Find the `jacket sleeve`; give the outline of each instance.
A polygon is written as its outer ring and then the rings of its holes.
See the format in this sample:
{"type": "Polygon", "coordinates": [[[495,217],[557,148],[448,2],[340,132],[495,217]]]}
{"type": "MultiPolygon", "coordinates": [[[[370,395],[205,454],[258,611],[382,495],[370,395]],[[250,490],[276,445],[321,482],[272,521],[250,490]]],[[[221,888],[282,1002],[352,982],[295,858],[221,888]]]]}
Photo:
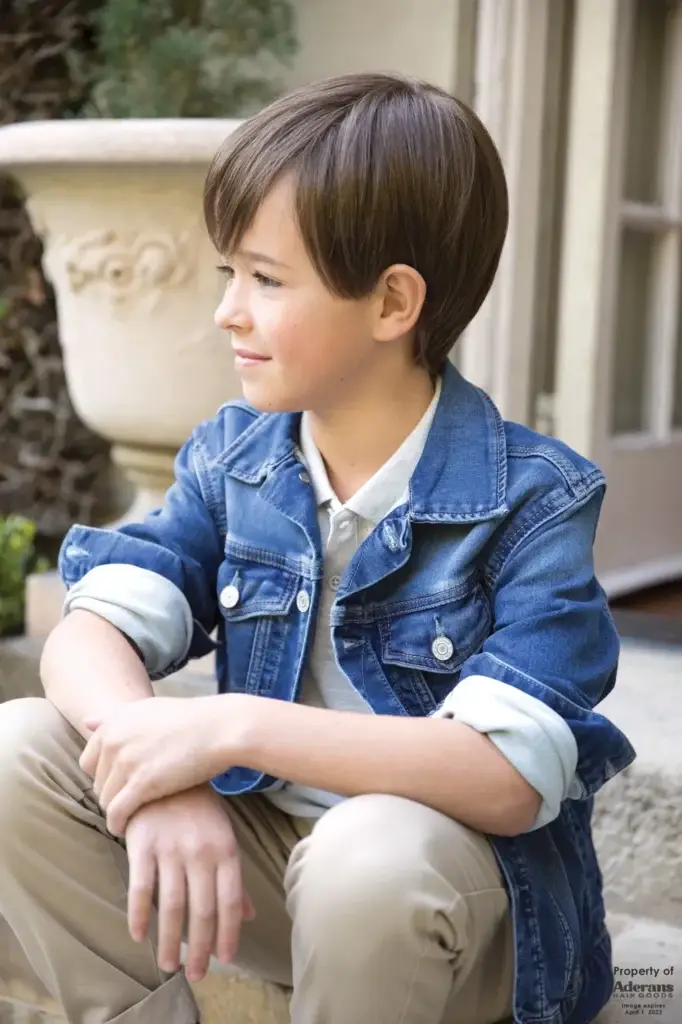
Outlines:
{"type": "Polygon", "coordinates": [[[455,718],[486,734],[544,799],[534,829],[557,817],[562,800],[587,798],[595,793],[607,780],[634,760],[635,751],[620,729],[593,709],[614,688],[619,654],[619,640],[604,593],[594,574],[593,541],[604,489],[595,490],[582,505],[551,516],[516,539],[501,561],[491,589],[494,628],[481,649],[463,664],[459,682],[434,714],[455,718]]]}
{"type": "Polygon", "coordinates": [[[160,678],[180,668],[189,659],[203,656],[216,648],[209,635],[217,622],[216,578],[224,554],[218,506],[213,496],[202,489],[202,464],[209,457],[196,431],[175,456],[175,479],[160,508],[149,514],[142,523],[131,523],[112,530],[74,525],[65,537],[59,554],[59,572],[68,589],[63,612],[84,608],[102,616],[126,634],[139,649],[152,679],[160,678]]]}

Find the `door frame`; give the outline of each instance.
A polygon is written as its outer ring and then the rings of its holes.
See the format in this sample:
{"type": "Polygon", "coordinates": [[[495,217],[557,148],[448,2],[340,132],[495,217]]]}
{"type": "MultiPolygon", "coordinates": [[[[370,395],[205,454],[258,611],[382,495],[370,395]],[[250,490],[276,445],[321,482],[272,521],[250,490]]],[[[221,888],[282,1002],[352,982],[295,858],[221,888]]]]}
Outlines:
{"type": "MultiPolygon", "coordinates": [[[[554,409],[556,435],[603,466],[614,490],[608,491],[596,551],[602,582],[611,597],[682,575],[682,475],[675,488],[675,478],[682,459],[682,431],[672,428],[673,385],[680,296],[680,261],[682,249],[682,141],[661,157],[663,193],[659,204],[623,200],[628,84],[631,67],[635,0],[577,0],[566,178],[565,213],[559,293],[557,370],[554,409]],[[614,435],[611,428],[614,381],[613,371],[621,231],[625,225],[666,236],[659,244],[647,335],[644,428],[636,433],[614,435]],[[673,531],[679,522],[679,550],[656,555],[651,539],[673,531]],[[614,535],[619,531],[626,540],[619,547],[614,535]],[[623,557],[626,549],[634,554],[630,563],[623,557]],[[638,542],[652,550],[638,552],[638,542]]],[[[682,72],[673,59],[665,124],[670,128],[682,98],[682,72]]],[[[673,42],[674,53],[682,54],[682,7],[679,3],[673,42]]],[[[675,133],[667,130],[666,139],[674,139],[675,133]]]]}
{"type": "Polygon", "coordinates": [[[545,115],[549,13],[548,0],[478,0],[474,96],[474,107],[492,136],[500,152],[507,176],[510,202],[509,229],[497,276],[489,295],[458,344],[454,358],[464,375],[489,393],[506,418],[532,423],[532,375],[537,279],[536,270],[542,202],[543,119],[545,115]]]}

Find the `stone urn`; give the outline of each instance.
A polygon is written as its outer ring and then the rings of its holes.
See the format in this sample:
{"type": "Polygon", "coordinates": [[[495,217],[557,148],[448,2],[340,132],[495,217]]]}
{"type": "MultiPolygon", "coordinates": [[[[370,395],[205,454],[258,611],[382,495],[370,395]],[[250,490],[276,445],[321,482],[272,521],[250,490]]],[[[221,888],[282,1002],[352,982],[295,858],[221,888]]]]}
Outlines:
{"type": "Polygon", "coordinates": [[[216,269],[218,258],[204,228],[201,193],[208,165],[223,140],[240,122],[215,119],[133,119],[30,122],[0,128],[0,172],[15,176],[25,193],[29,216],[44,245],[44,271],[54,287],[67,384],[77,414],[93,430],[112,442],[112,457],[133,487],[134,498],[123,519],[136,520],[158,505],[172,480],[173,456],[198,422],[214,414],[221,403],[241,394],[228,339],[212,322],[223,284],[216,269]]]}

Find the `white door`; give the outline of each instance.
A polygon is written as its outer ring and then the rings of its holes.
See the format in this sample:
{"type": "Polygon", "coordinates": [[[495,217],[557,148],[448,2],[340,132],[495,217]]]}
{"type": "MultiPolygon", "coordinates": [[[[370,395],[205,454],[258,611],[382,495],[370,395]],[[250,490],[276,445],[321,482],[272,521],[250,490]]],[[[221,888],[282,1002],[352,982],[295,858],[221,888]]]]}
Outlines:
{"type": "Polygon", "coordinates": [[[682,575],[682,3],[671,0],[577,0],[569,116],[565,214],[560,282],[555,415],[555,434],[600,464],[608,478],[608,491],[597,541],[597,568],[609,594],[614,595],[682,575]]]}

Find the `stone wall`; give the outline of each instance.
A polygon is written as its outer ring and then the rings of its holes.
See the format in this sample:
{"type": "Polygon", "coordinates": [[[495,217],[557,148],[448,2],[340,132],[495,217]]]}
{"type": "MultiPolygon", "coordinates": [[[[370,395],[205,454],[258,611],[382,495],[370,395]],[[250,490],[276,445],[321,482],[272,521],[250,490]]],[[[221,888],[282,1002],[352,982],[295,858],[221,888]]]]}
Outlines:
{"type": "MultiPolygon", "coordinates": [[[[82,425],[73,412],[66,389],[60,351],[54,295],[41,269],[42,246],[33,232],[17,186],[8,178],[0,178],[0,515],[18,512],[35,520],[42,538],[58,538],[75,519],[90,522],[99,504],[108,502],[109,447],[82,425]]],[[[73,49],[86,53],[92,42],[86,15],[94,9],[91,0],[3,0],[0,40],[0,124],[73,116],[84,99],[78,85],[72,80],[67,54],[73,49]]]]}

